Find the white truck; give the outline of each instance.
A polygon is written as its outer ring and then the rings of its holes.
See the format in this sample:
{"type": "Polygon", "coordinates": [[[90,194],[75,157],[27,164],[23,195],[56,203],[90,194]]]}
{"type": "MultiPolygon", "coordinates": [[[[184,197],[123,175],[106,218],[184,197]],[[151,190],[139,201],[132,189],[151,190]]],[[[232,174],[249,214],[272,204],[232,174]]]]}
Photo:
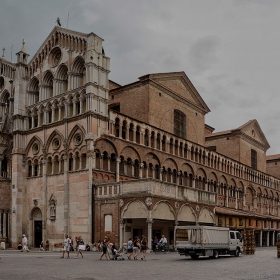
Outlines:
{"type": "Polygon", "coordinates": [[[197,259],[201,256],[208,256],[211,258],[217,258],[221,255],[233,255],[237,257],[243,252],[243,243],[242,236],[239,231],[230,230],[229,228],[209,226],[176,226],[174,234],[174,243],[175,247],[181,256],[182,255],[189,256],[193,259],[197,259]]]}

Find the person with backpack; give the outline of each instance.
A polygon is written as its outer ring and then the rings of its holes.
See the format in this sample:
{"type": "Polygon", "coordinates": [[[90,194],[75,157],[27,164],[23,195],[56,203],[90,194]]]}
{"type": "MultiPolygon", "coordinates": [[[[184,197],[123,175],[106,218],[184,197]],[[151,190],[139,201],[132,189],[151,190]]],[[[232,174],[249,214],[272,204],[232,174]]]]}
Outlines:
{"type": "Polygon", "coordinates": [[[108,261],[111,259],[109,259],[107,250],[109,245],[109,239],[106,235],[105,237],[102,244],[102,253],[100,257],[100,261],[102,259],[104,255],[105,255],[105,256],[108,261]]]}

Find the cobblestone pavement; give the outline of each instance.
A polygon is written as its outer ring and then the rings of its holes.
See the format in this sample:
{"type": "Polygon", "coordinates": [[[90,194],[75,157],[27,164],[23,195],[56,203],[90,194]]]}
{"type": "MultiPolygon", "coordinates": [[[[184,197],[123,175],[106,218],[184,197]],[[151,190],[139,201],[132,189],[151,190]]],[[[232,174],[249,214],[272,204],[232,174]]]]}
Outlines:
{"type": "Polygon", "coordinates": [[[255,255],[242,255],[239,257],[221,257],[218,259],[200,258],[196,260],[181,256],[174,252],[166,254],[147,254],[147,261],[135,260],[128,260],[125,254],[125,261],[113,261],[99,260],[100,253],[96,252],[84,252],[84,258],[75,259],[76,253],[71,251],[70,258],[60,259],[61,253],[55,252],[41,252],[32,250],[28,253],[11,250],[0,251],[0,280],[11,280],[26,279],[30,280],[39,279],[77,279],[81,280],[96,279],[147,279],[151,280],[158,279],[171,279],[222,280],[240,279],[244,280],[269,279],[280,280],[280,258],[277,258],[277,250],[275,246],[268,248],[257,248],[255,255]]]}

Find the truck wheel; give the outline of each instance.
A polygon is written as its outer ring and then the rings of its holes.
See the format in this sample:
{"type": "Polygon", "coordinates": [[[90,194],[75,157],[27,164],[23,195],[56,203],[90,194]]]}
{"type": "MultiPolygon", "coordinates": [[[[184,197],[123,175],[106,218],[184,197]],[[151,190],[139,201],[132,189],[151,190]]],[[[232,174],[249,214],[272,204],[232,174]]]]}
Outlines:
{"type": "Polygon", "coordinates": [[[216,249],[213,253],[213,257],[214,259],[218,259],[219,255],[219,253],[216,249]]]}
{"type": "Polygon", "coordinates": [[[239,257],[240,251],[239,253],[239,249],[236,249],[235,253],[234,254],[235,257],[239,257]]]}
{"type": "Polygon", "coordinates": [[[191,254],[190,256],[191,258],[196,260],[197,259],[199,258],[199,255],[191,254]]]}

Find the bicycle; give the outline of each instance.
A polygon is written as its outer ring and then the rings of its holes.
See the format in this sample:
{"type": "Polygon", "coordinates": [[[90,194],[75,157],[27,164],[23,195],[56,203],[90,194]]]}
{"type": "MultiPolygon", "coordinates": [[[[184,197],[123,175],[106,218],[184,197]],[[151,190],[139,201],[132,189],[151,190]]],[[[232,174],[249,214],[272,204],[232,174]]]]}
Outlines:
{"type": "Polygon", "coordinates": [[[167,244],[164,246],[161,244],[157,244],[154,251],[156,255],[158,253],[163,253],[165,254],[169,252],[169,246],[167,244]]]}

